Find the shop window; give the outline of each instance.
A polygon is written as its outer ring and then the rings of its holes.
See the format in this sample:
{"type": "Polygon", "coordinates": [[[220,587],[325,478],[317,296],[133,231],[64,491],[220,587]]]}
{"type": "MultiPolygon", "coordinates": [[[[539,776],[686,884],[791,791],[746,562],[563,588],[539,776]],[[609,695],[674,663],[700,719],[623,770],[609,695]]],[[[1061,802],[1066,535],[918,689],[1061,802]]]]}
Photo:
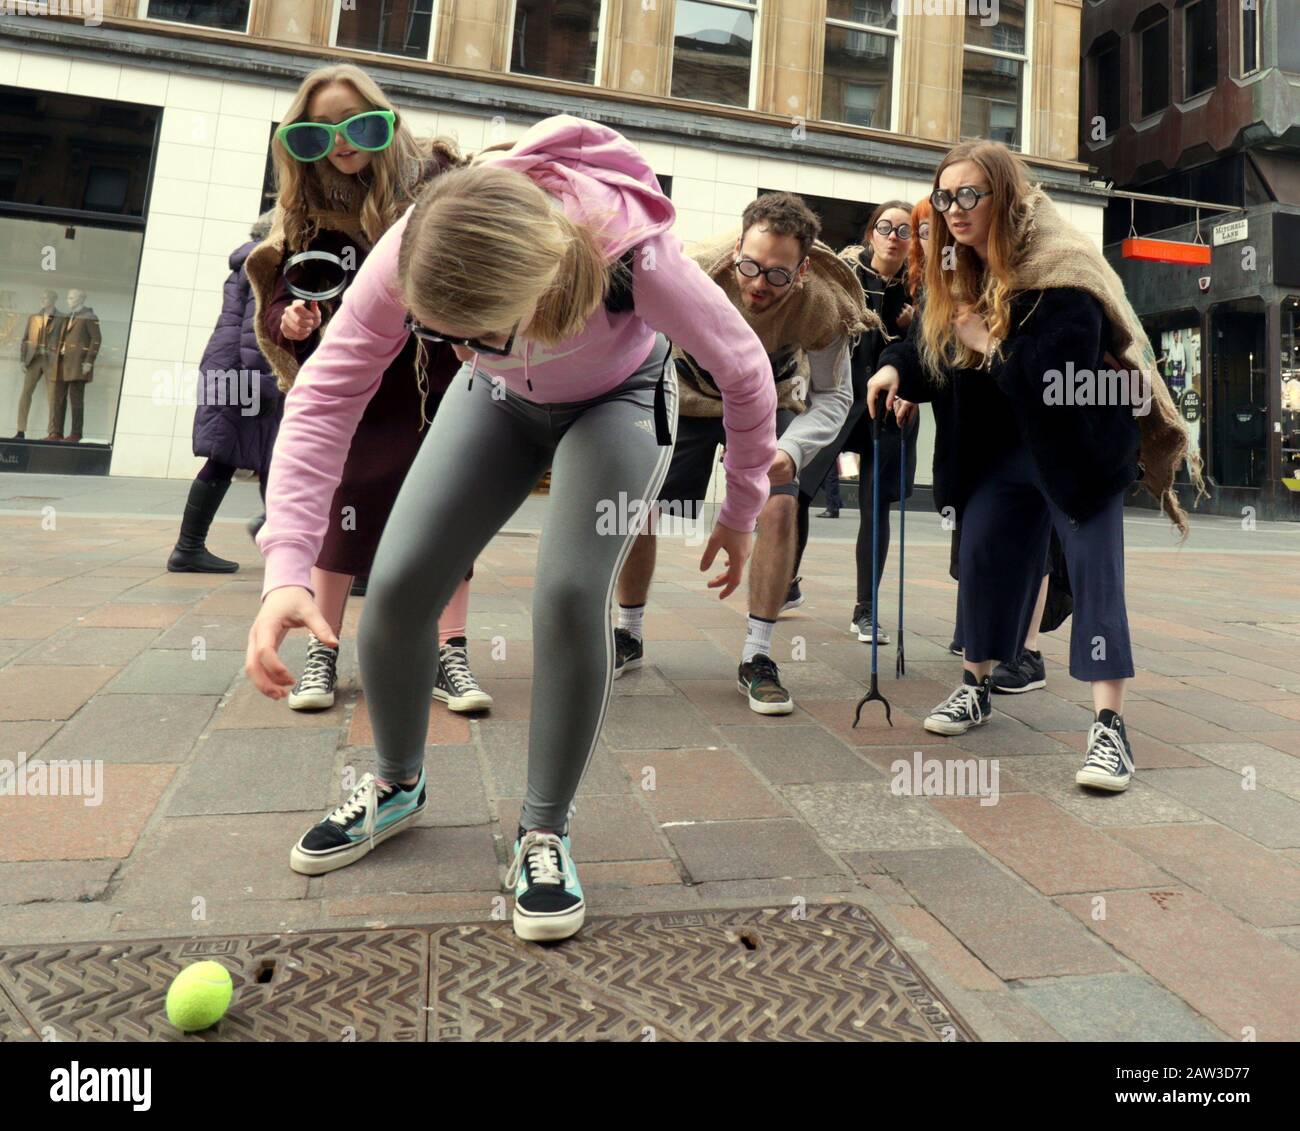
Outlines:
{"type": "Polygon", "coordinates": [[[678,0],[675,11],[671,93],[672,97],[745,107],[750,107],[756,22],[758,3],[708,2],[701,0],[678,0]]]}
{"type": "Polygon", "coordinates": [[[1281,304],[1281,341],[1280,358],[1282,389],[1281,399],[1282,457],[1282,477],[1298,482],[1295,489],[1300,490],[1300,296],[1290,296],[1281,304]]]}
{"type": "Polygon", "coordinates": [[[596,82],[597,57],[602,11],[602,0],[515,0],[514,18],[509,67],[511,72],[591,85],[596,82]]]}
{"type": "Polygon", "coordinates": [[[1148,334],[1160,355],[1160,370],[1181,416],[1189,438],[1189,456],[1202,451],[1207,408],[1202,369],[1201,331],[1198,320],[1185,325],[1148,334]]]}
{"type": "Polygon", "coordinates": [[[430,54],[434,0],[365,0],[345,5],[340,2],[336,9],[337,25],[334,41],[336,46],[358,50],[425,60],[430,54]]]}
{"type": "Polygon", "coordinates": [[[960,131],[962,139],[981,138],[998,141],[1017,151],[1022,147],[1022,125],[1025,77],[1027,69],[1027,0],[1004,0],[999,6],[997,20],[991,23],[981,15],[966,15],[960,131]]]}
{"type": "Polygon", "coordinates": [[[188,24],[232,32],[247,33],[251,0],[142,0],[141,17],[168,22],[188,24]]]}
{"type": "Polygon", "coordinates": [[[894,6],[884,0],[828,0],[823,67],[823,87],[821,113],[822,119],[884,130],[892,129],[893,88],[898,31],[898,19],[894,6]]]}

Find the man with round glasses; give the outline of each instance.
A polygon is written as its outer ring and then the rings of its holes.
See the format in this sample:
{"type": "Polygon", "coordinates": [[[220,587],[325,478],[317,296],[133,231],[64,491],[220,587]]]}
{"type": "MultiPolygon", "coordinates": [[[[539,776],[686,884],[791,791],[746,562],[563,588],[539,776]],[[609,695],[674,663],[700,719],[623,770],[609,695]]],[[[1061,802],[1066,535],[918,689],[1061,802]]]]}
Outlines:
{"type": "MultiPolygon", "coordinates": [[[[777,390],[777,456],[768,471],[771,496],[760,515],[749,573],[749,615],[737,686],[755,712],[767,715],[790,714],[794,704],[771,657],[773,627],[787,595],[795,553],[801,472],[837,437],[853,401],[848,359],[853,338],[875,324],[850,269],[817,239],[821,223],[800,197],[785,192],[765,194],[746,207],[738,240],[729,236],[694,251],[694,258],[731,299],[767,349],[777,390]]],[[[723,404],[714,381],[692,357],[674,349],[679,393],[678,429],[672,463],[658,498],[659,512],[696,522],[714,469],[718,444],[724,443],[723,404]]],[[[652,527],[638,537],[619,578],[615,678],[642,665],[642,620],[655,565],[656,533],[652,527]]]]}

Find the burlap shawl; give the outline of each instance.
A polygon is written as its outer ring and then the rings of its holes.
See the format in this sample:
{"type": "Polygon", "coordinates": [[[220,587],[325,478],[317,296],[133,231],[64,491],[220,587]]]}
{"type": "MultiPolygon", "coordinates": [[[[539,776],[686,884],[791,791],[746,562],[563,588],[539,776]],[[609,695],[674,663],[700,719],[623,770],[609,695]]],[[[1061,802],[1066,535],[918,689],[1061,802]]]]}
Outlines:
{"type": "MultiPolygon", "coordinates": [[[[856,274],[826,245],[817,240],[811,251],[809,268],[790,296],[768,310],[755,315],[747,312],[742,302],[734,268],[738,229],[692,246],[687,252],[722,290],[754,330],[768,355],[791,346],[805,352],[824,349],[841,336],[853,337],[881,326],[879,318],[866,306],[856,274]]],[[[717,387],[703,375],[690,357],[674,345],[673,357],[685,361],[689,377],[678,366],[679,414],[694,417],[721,417],[724,405],[717,387]]],[[[806,409],[807,361],[803,358],[796,375],[777,382],[778,406],[801,414],[806,409]]]]}
{"type": "Polygon", "coordinates": [[[1187,517],[1172,486],[1177,468],[1187,458],[1196,501],[1206,493],[1199,454],[1188,455],[1188,436],[1157,364],[1156,356],[1118,276],[1091,238],[1064,220],[1040,185],[1034,187],[1026,201],[1026,211],[1019,235],[1020,248],[1012,271],[1012,291],[1075,288],[1086,291],[1102,305],[1112,333],[1111,352],[1106,363],[1114,369],[1141,372],[1151,397],[1150,410],[1139,417],[1142,482],[1183,536],[1188,536],[1187,517]]]}

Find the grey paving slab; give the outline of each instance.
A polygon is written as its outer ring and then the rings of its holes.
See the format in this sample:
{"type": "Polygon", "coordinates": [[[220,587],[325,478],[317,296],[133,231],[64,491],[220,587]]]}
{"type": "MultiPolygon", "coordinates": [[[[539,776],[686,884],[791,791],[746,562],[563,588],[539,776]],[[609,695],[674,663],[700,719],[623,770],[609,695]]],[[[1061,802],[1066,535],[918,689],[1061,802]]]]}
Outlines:
{"type": "Polygon", "coordinates": [[[37,754],[64,723],[51,721],[0,721],[0,757],[11,758],[18,753],[37,754]]]}
{"type": "MultiPolygon", "coordinates": [[[[491,792],[494,797],[520,797],[526,792],[529,728],[527,721],[496,721],[489,717],[474,724],[486,758],[491,779],[491,792]]],[[[632,786],[605,744],[598,743],[578,791],[578,797],[599,794],[627,794],[632,786]]]]}
{"type": "Polygon", "coordinates": [[[834,860],[819,848],[814,837],[802,823],[792,820],[766,819],[669,825],[664,829],[691,880],[697,882],[737,879],[758,879],[831,876],[845,871],[834,860]]]}
{"type": "Polygon", "coordinates": [[[1083,761],[1081,754],[1016,759],[1010,770],[1021,787],[1046,798],[1079,819],[1096,826],[1150,825],[1203,821],[1206,815],[1200,809],[1173,797],[1157,786],[1151,775],[1158,772],[1139,768],[1127,792],[1110,794],[1086,790],[1075,783],[1074,778],[1083,761]]]}
{"type": "Polygon", "coordinates": [[[42,664],[93,665],[111,666],[127,664],[150,646],[159,635],[158,629],[107,628],[69,628],[56,633],[47,640],[27,650],[15,662],[20,665],[42,664]]]}
{"type": "Polygon", "coordinates": [[[859,851],[901,850],[969,844],[968,838],[935,811],[923,797],[898,796],[894,794],[888,781],[787,785],[782,791],[825,845],[835,851],[859,851]]]}
{"type": "MultiPolygon", "coordinates": [[[[1042,733],[999,709],[999,702],[993,704],[993,714],[989,722],[948,741],[964,750],[986,757],[1017,757],[1024,755],[1046,755],[1066,753],[1070,748],[1063,743],[1042,733]]],[[[905,713],[918,720],[923,720],[932,708],[904,708],[905,713]]],[[[935,742],[945,743],[943,736],[935,736],[935,742]]]]}
{"type": "MultiPolygon", "coordinates": [[[[321,891],[324,898],[379,894],[498,890],[501,883],[491,826],[483,825],[466,827],[414,827],[389,839],[358,863],[321,877],[321,891]]],[[[490,904],[483,909],[490,914],[490,904]]]]}
{"type": "Polygon", "coordinates": [[[193,759],[185,769],[166,809],[170,817],[223,814],[240,814],[322,810],[339,799],[335,766],[339,734],[331,729],[217,730],[199,742],[193,759]]]}
{"type": "Polygon", "coordinates": [[[1253,774],[1256,784],[1300,801],[1300,759],[1259,743],[1225,743],[1185,744],[1184,749],[1239,775],[1253,774]]]}
{"type": "MultiPolygon", "coordinates": [[[[1144,693],[1149,699],[1184,711],[1199,718],[1239,732],[1269,730],[1300,730],[1300,720],[1288,719],[1260,707],[1202,690],[1181,691],[1154,689],[1144,693]]],[[[1285,692],[1278,692],[1278,698],[1285,698],[1285,692]]]]}
{"type": "Polygon", "coordinates": [[[126,694],[150,693],[169,694],[204,694],[223,695],[243,670],[246,654],[241,651],[208,651],[198,660],[192,650],[155,649],[151,648],[137,656],[103,689],[103,693],[126,694]]]}
{"type": "Polygon", "coordinates": [[[999,694],[993,697],[993,708],[1000,713],[1011,716],[1037,730],[1047,732],[1062,732],[1077,731],[1086,733],[1094,720],[1093,712],[1089,709],[1068,701],[1043,689],[1039,691],[1015,695],[999,694]]]}
{"type": "Polygon", "coordinates": [[[1149,977],[1126,974],[1114,974],[1060,979],[1051,982],[1021,985],[1012,989],[1015,996],[1036,1011],[1067,1040],[1082,1042],[1190,1042],[1223,1041],[1229,1039],[1199,1016],[1186,1003],[1149,977]]]}
{"type": "Polygon", "coordinates": [[[833,781],[872,781],[881,778],[881,771],[869,763],[856,751],[820,726],[797,726],[777,728],[762,726],[721,726],[717,728],[722,741],[735,747],[768,781],[778,785],[833,781]]]}
{"type": "Polygon", "coordinates": [[[1148,770],[1143,778],[1160,791],[1199,810],[1206,815],[1268,847],[1275,848],[1300,847],[1300,804],[1286,796],[1263,787],[1250,790],[1244,789],[1242,776],[1225,769],[1214,768],[1196,769],[1148,770]]]}
{"type": "Polygon", "coordinates": [[[1004,981],[1027,978],[1112,972],[1121,969],[1118,959],[1070,915],[971,848],[947,847],[903,852],[877,852],[872,855],[890,874],[899,880],[915,899],[1004,981]]]}
{"type": "Polygon", "coordinates": [[[667,749],[704,747],[718,744],[717,730],[700,711],[685,700],[674,702],[670,710],[666,710],[660,702],[648,697],[624,697],[611,700],[602,735],[603,742],[612,750],[667,749]]]}
{"type": "Polygon", "coordinates": [[[48,861],[0,863],[0,904],[17,905],[33,903],[91,901],[97,899],[103,894],[119,864],[117,860],[48,861]]]}
{"type": "Polygon", "coordinates": [[[100,696],[91,700],[70,719],[41,751],[42,757],[79,758],[91,757],[113,763],[175,763],[187,761],[201,733],[210,721],[219,699],[216,695],[121,694],[100,696]]]}
{"type": "Polygon", "coordinates": [[[738,665],[738,658],[714,644],[703,641],[650,641],[646,643],[644,664],[654,667],[667,680],[713,679],[725,678],[733,674],[738,665]]]}
{"type": "Polygon", "coordinates": [[[194,649],[196,639],[201,640],[208,651],[246,651],[251,621],[246,617],[219,615],[187,614],[154,640],[152,647],[159,649],[182,649],[188,651],[194,649]]]}

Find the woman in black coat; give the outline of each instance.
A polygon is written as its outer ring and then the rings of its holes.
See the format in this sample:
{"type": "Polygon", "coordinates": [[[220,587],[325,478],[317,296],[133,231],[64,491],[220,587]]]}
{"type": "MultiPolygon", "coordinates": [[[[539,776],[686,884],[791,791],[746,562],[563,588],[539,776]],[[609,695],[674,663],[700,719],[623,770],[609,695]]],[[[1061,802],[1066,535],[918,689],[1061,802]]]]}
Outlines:
{"type": "MultiPolygon", "coordinates": [[[[166,567],[172,572],[236,572],[239,563],[210,554],[204,542],[214,517],[229,488],[235,470],[243,468],[257,472],[263,500],[272,452],[285,405],[274,374],[258,346],[254,325],[256,303],[244,266],[249,253],[270,231],[271,216],[268,211],[252,228],[249,241],[230,254],[231,273],[224,286],[223,306],[214,331],[200,360],[198,400],[193,425],[193,453],[208,460],[191,485],[177,542],[166,567]]],[[[256,519],[249,530],[256,533],[256,519]]]]}

